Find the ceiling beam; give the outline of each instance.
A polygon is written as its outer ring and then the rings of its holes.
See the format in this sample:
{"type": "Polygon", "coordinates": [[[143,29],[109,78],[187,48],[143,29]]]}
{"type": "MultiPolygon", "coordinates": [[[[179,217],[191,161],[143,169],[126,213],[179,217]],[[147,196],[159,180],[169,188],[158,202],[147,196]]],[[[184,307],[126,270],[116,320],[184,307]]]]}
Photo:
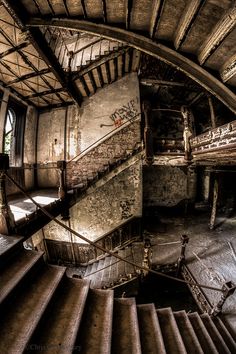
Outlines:
{"type": "Polygon", "coordinates": [[[130,26],[131,15],[133,4],[133,0],[126,0],[126,29],[129,30],[130,26]]]}
{"type": "Polygon", "coordinates": [[[29,44],[29,42],[24,42],[16,46],[12,46],[12,48],[10,48],[4,52],[3,51],[0,55],[0,59],[4,58],[6,56],[15,52],[18,52],[18,50],[26,48],[29,44]]]}
{"type": "MultiPolygon", "coordinates": [[[[66,88],[69,94],[75,101],[77,103],[81,106],[82,100],[82,96],[73,82],[71,82],[69,78],[63,70],[50,46],[48,44],[42,33],[39,28],[29,28],[27,32],[29,40],[35,48],[41,57],[51,69],[51,70],[57,79],[60,83],[62,87],[66,88]]],[[[21,7],[16,4],[14,0],[3,0],[3,4],[7,9],[22,31],[25,31],[26,20],[30,17],[29,16],[25,8],[21,7]]]]}
{"type": "Polygon", "coordinates": [[[52,71],[48,68],[46,69],[42,69],[41,71],[35,72],[30,73],[22,76],[18,78],[13,80],[6,85],[6,87],[8,87],[16,83],[18,83],[28,79],[43,75],[50,73],[52,71]]]}
{"type": "Polygon", "coordinates": [[[219,46],[228,34],[232,31],[236,24],[236,10],[235,1],[234,1],[232,6],[231,7],[220,20],[216,25],[213,30],[208,37],[204,42],[200,48],[198,55],[198,58],[200,65],[203,65],[210,55],[214,54],[213,53],[219,46]]]}
{"type": "Polygon", "coordinates": [[[180,49],[179,48],[186,38],[200,10],[203,6],[205,4],[206,0],[191,0],[189,1],[188,1],[183,13],[178,24],[178,26],[175,32],[174,44],[176,49],[180,49]]]}
{"type": "Polygon", "coordinates": [[[103,20],[106,25],[107,22],[107,13],[106,4],[106,0],[101,0],[102,2],[102,8],[103,16],[103,20]]]}
{"type": "Polygon", "coordinates": [[[152,12],[152,16],[150,22],[150,37],[152,40],[155,36],[155,35],[158,25],[160,18],[161,13],[163,8],[164,2],[164,0],[154,0],[152,12]]]}
{"type": "Polygon", "coordinates": [[[195,86],[190,85],[182,82],[178,82],[162,80],[147,79],[143,78],[140,80],[140,84],[148,86],[160,86],[179,87],[183,87],[187,89],[191,89],[193,91],[197,91],[201,90],[200,86],[199,88],[195,86]]]}
{"type": "MultiPolygon", "coordinates": [[[[19,76],[12,70],[10,66],[3,61],[1,61],[1,65],[5,67],[10,73],[14,75],[14,76],[19,78],[19,76]]],[[[38,92],[33,88],[26,82],[25,84],[29,89],[30,90],[36,94],[38,92]]],[[[46,99],[42,97],[42,98],[45,102],[45,103],[49,104],[49,103],[46,99]]],[[[26,100],[25,98],[26,102],[28,101],[27,97],[26,100]]]]}
{"type": "Polygon", "coordinates": [[[37,98],[35,97],[40,97],[52,94],[54,94],[65,91],[65,89],[63,88],[59,88],[57,89],[49,90],[38,92],[28,96],[26,96],[26,99],[37,98]]]}
{"type": "Polygon", "coordinates": [[[227,82],[229,80],[234,76],[236,75],[236,55],[233,55],[230,59],[225,62],[227,63],[224,63],[220,70],[220,74],[223,82],[227,82]]]}
{"type": "Polygon", "coordinates": [[[162,44],[155,42],[148,38],[136,33],[115,27],[102,24],[98,24],[87,21],[81,21],[74,19],[50,19],[50,20],[35,18],[30,18],[27,23],[29,28],[33,26],[51,26],[77,30],[102,36],[106,38],[128,43],[131,46],[139,50],[155,57],[174,67],[183,72],[189,77],[194,80],[224,103],[231,110],[236,113],[236,95],[218,79],[211,74],[205,69],[183,55],[168,47],[162,44]]]}

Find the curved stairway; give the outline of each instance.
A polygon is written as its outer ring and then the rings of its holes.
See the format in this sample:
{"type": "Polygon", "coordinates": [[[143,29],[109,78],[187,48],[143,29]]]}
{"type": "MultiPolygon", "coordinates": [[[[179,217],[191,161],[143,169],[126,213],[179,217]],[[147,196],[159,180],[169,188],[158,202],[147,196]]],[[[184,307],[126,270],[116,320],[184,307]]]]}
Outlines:
{"type": "Polygon", "coordinates": [[[117,353],[132,354],[145,353],[192,353],[236,353],[236,341],[219,318],[212,319],[206,314],[201,315],[194,313],[188,314],[184,311],[174,312],[169,308],[160,309],[156,310],[153,304],[137,305],[134,298],[126,298],[114,299],[112,290],[91,289],[89,281],[69,278],[65,275],[66,267],[50,266],[44,263],[42,254],[36,252],[23,250],[21,238],[0,236],[0,277],[1,313],[0,354],[16,354],[25,352],[42,353],[70,353],[74,352],[94,354],[117,353]]]}
{"type": "Polygon", "coordinates": [[[67,268],[67,275],[70,277],[77,277],[83,274],[83,278],[90,281],[90,287],[95,289],[99,289],[116,288],[125,284],[138,278],[141,272],[139,268],[120,260],[115,257],[115,254],[138,265],[142,266],[143,261],[144,257],[144,251],[143,242],[133,242],[130,246],[117,250],[117,252],[114,252],[114,256],[109,255],[105,256],[100,259],[96,261],[92,262],[85,267],[81,268],[67,268]]]}

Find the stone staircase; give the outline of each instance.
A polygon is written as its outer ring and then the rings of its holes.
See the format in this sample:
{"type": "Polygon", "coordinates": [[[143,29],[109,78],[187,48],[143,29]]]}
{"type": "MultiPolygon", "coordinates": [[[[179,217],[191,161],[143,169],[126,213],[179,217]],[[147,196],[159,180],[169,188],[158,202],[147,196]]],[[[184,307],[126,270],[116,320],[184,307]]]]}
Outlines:
{"type": "Polygon", "coordinates": [[[117,80],[121,78],[128,73],[138,71],[140,63],[141,54],[138,50],[127,47],[115,47],[110,51],[105,51],[102,56],[97,56],[92,60],[88,60],[84,66],[78,68],[78,72],[77,72],[72,75],[72,79],[77,87],[83,98],[88,97],[92,95],[100,88],[117,80]]]}
{"type": "MultiPolygon", "coordinates": [[[[96,289],[103,289],[119,287],[128,282],[138,278],[141,273],[140,269],[123,261],[121,261],[115,257],[116,254],[121,257],[125,259],[135,263],[138,265],[142,266],[144,255],[143,242],[133,242],[131,246],[120,249],[116,252],[114,252],[114,256],[108,255],[97,261],[93,262],[85,267],[84,272],[83,278],[90,281],[90,287],[96,289]]],[[[68,275],[72,277],[77,275],[76,269],[72,269],[67,272],[68,275]]]]}
{"type": "Polygon", "coordinates": [[[18,237],[9,237],[0,236],[0,278],[1,286],[0,290],[1,300],[0,309],[1,315],[0,354],[16,354],[25,352],[40,353],[67,353],[77,352],[95,354],[146,353],[183,353],[236,353],[236,344],[235,340],[220,318],[213,319],[206,314],[190,313],[188,314],[184,311],[173,312],[170,307],[156,310],[153,304],[137,305],[134,298],[114,298],[113,290],[90,289],[90,281],[66,277],[66,268],[44,264],[42,253],[23,250],[22,239],[18,237]]]}

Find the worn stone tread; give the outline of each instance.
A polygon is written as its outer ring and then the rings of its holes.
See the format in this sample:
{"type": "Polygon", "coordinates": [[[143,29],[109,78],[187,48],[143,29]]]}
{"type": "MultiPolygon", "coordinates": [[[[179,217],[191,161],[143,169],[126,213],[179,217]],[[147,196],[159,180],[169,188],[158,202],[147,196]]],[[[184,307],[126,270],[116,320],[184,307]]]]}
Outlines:
{"type": "MultiPolygon", "coordinates": [[[[89,281],[83,280],[78,280],[70,278],[64,278],[52,302],[47,309],[39,326],[28,347],[31,348],[44,348],[43,353],[50,354],[53,352],[60,352],[60,354],[67,354],[72,353],[78,349],[75,344],[76,338],[80,326],[85,305],[89,289],[89,281]]],[[[34,353],[40,353],[43,351],[34,349],[34,353]]]]}
{"type": "Polygon", "coordinates": [[[91,289],[89,292],[87,299],[83,317],[83,324],[80,328],[76,345],[77,346],[82,349],[82,354],[106,354],[110,353],[111,344],[112,328],[113,302],[113,291],[109,290],[91,289]]]}
{"type": "Polygon", "coordinates": [[[231,353],[225,342],[223,337],[222,336],[219,332],[213,321],[209,315],[210,314],[205,313],[200,316],[211,337],[216,346],[218,350],[221,354],[229,354],[231,353]]]}
{"type": "Polygon", "coordinates": [[[205,326],[200,316],[197,312],[192,313],[188,314],[188,317],[198,338],[199,341],[204,352],[205,353],[213,354],[217,354],[219,352],[218,351],[214,343],[205,326]]]}
{"type": "Polygon", "coordinates": [[[183,309],[182,311],[174,312],[174,316],[180,332],[183,341],[187,352],[191,352],[197,354],[204,354],[203,350],[196,335],[191,323],[185,311],[183,309]]]}
{"type": "Polygon", "coordinates": [[[115,299],[114,302],[113,325],[112,348],[112,354],[141,354],[141,347],[139,331],[138,319],[137,315],[136,302],[134,298],[122,298],[120,299],[115,299]]]}
{"type": "Polygon", "coordinates": [[[142,354],[166,354],[166,352],[161,331],[159,323],[154,304],[144,304],[140,305],[137,305],[137,309],[139,325],[140,337],[142,349],[142,354]]]}
{"type": "Polygon", "coordinates": [[[236,343],[234,339],[229,331],[226,327],[222,320],[218,317],[214,317],[216,318],[213,318],[213,321],[218,330],[221,334],[223,337],[226,344],[232,353],[236,352],[236,343]]]}
{"type": "Polygon", "coordinates": [[[43,252],[39,252],[29,251],[22,249],[14,259],[0,274],[0,285],[1,283],[0,292],[0,304],[24,277],[28,272],[38,261],[43,256],[43,252]]]}
{"type": "Polygon", "coordinates": [[[31,283],[27,285],[23,291],[23,288],[17,297],[16,295],[8,308],[1,309],[0,348],[0,353],[15,354],[22,353],[48,304],[54,292],[65,273],[65,267],[49,266],[44,265],[42,268],[34,278],[31,283]]]}
{"type": "Polygon", "coordinates": [[[171,308],[165,308],[163,309],[159,309],[157,310],[157,314],[159,321],[161,330],[163,337],[163,339],[167,353],[183,354],[187,354],[187,352],[183,341],[181,336],[171,308]]]}

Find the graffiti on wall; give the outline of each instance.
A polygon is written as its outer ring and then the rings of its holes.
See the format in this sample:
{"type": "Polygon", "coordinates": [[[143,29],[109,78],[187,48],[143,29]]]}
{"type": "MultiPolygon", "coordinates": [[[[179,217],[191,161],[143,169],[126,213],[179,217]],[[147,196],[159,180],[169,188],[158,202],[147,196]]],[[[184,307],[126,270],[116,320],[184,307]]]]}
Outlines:
{"type": "Polygon", "coordinates": [[[135,118],[137,116],[138,112],[135,104],[136,102],[136,100],[135,99],[131,99],[130,101],[123,105],[119,108],[114,111],[109,117],[113,122],[113,124],[117,127],[118,127],[126,120],[131,120],[135,118]]]}

